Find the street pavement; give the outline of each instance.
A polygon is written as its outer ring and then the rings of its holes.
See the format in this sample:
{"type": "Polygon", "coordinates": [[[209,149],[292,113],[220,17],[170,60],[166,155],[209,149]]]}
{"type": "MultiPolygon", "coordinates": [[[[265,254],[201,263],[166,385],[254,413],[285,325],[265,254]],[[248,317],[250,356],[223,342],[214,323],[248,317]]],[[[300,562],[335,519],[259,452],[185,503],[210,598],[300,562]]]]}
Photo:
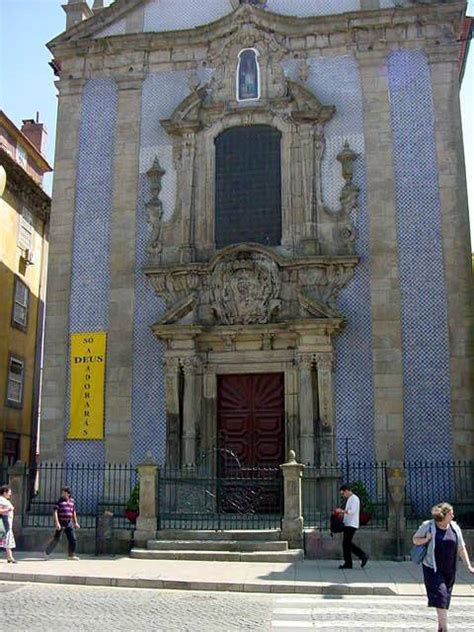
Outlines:
{"type": "MultiPolygon", "coordinates": [[[[0,595],[4,617],[2,628],[23,632],[116,632],[231,632],[235,631],[282,632],[313,630],[332,632],[383,632],[409,630],[434,632],[437,628],[435,610],[426,608],[426,599],[422,597],[329,595],[253,594],[222,592],[136,589],[95,586],[0,582],[0,595]]],[[[454,598],[449,614],[450,632],[474,630],[474,600],[469,598],[454,598]]]]}
{"type": "MultiPolygon", "coordinates": [[[[127,556],[108,557],[82,556],[79,561],[72,561],[59,554],[46,561],[41,553],[25,553],[17,552],[18,564],[12,565],[0,560],[0,581],[9,581],[85,585],[127,588],[154,588],[163,589],[266,593],[348,595],[425,596],[421,568],[410,562],[370,561],[363,570],[357,563],[351,571],[338,570],[339,560],[307,560],[290,563],[222,562],[133,559],[127,556]]],[[[468,573],[460,563],[454,593],[457,597],[474,598],[473,576],[468,573]]]]}

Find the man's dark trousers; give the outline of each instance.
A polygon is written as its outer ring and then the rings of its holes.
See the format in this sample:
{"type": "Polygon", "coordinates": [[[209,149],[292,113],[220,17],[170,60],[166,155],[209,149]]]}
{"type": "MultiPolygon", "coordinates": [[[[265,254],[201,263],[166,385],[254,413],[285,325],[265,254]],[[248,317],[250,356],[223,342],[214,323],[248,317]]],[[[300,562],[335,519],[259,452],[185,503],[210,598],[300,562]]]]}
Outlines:
{"type": "Polygon", "coordinates": [[[353,527],[344,526],[343,537],[343,546],[344,564],[348,567],[352,567],[352,557],[351,553],[353,553],[362,560],[366,559],[367,557],[363,550],[361,549],[352,542],[352,540],[357,529],[353,527]]]}
{"type": "Polygon", "coordinates": [[[77,540],[74,526],[72,522],[70,522],[64,525],[61,525],[61,528],[56,530],[54,536],[48,544],[45,551],[46,555],[50,555],[55,548],[58,542],[63,531],[65,532],[68,542],[68,554],[70,557],[74,555],[76,547],[77,540]]]}

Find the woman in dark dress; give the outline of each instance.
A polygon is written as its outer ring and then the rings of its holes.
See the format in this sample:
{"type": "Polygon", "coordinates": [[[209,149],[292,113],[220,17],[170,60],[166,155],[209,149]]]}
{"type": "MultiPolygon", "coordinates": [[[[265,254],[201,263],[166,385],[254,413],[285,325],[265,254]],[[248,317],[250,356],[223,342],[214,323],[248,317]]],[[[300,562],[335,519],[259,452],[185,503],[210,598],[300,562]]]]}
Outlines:
{"type": "Polygon", "coordinates": [[[428,598],[428,607],[436,607],[438,619],[438,632],[447,632],[447,613],[455,580],[457,555],[459,555],[470,572],[474,574],[474,569],[470,562],[460,527],[453,520],[454,516],[453,507],[448,503],[444,502],[436,505],[432,508],[432,520],[428,520],[422,523],[413,538],[413,543],[417,545],[427,544],[427,552],[422,564],[425,585],[428,598]]]}

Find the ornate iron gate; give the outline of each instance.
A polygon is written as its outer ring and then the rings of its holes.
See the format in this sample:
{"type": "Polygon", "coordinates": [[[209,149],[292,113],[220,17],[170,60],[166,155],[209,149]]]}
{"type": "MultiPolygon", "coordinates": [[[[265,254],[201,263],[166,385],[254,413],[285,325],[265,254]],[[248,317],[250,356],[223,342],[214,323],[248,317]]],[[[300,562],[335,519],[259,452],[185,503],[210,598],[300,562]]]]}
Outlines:
{"type": "Polygon", "coordinates": [[[252,530],[280,528],[282,515],[282,477],[280,468],[254,468],[236,467],[231,470],[227,469],[224,476],[212,474],[208,468],[200,466],[175,469],[164,468],[159,473],[158,500],[158,529],[194,529],[213,530],[236,529],[252,530]]]}

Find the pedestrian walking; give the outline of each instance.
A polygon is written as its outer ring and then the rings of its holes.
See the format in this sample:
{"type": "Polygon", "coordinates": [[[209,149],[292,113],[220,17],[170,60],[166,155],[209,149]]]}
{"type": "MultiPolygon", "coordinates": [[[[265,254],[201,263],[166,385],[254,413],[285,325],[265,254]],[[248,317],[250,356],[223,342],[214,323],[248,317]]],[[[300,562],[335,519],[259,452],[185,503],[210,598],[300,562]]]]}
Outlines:
{"type": "Polygon", "coordinates": [[[6,557],[8,563],[17,563],[13,556],[12,551],[16,546],[13,530],[14,507],[11,501],[12,492],[10,486],[4,485],[0,487],[0,516],[3,522],[5,533],[0,542],[0,547],[5,549],[6,557]]]}
{"type": "Polygon", "coordinates": [[[361,560],[361,567],[364,568],[368,562],[369,556],[360,548],[353,543],[353,538],[356,532],[359,528],[360,506],[360,499],[351,489],[350,485],[341,485],[340,490],[341,496],[347,500],[344,508],[336,510],[343,513],[343,551],[344,563],[338,567],[341,569],[353,569],[352,552],[361,560]]]}
{"type": "Polygon", "coordinates": [[[461,558],[469,571],[474,574],[474,569],[470,562],[461,529],[454,520],[454,511],[452,505],[445,501],[434,506],[431,511],[432,519],[424,521],[413,536],[413,544],[418,545],[426,545],[426,552],[422,565],[424,580],[428,601],[428,607],[436,608],[438,620],[438,632],[447,632],[448,628],[447,614],[450,604],[452,590],[455,582],[457,555],[461,558]]]}
{"type": "Polygon", "coordinates": [[[75,551],[77,542],[76,530],[80,528],[77,517],[75,503],[71,495],[71,491],[69,487],[63,487],[61,491],[61,496],[54,506],[53,513],[55,532],[53,537],[48,544],[45,550],[45,559],[47,559],[58,543],[63,530],[68,540],[68,557],[72,560],[77,560],[80,558],[75,555],[75,551]]]}

